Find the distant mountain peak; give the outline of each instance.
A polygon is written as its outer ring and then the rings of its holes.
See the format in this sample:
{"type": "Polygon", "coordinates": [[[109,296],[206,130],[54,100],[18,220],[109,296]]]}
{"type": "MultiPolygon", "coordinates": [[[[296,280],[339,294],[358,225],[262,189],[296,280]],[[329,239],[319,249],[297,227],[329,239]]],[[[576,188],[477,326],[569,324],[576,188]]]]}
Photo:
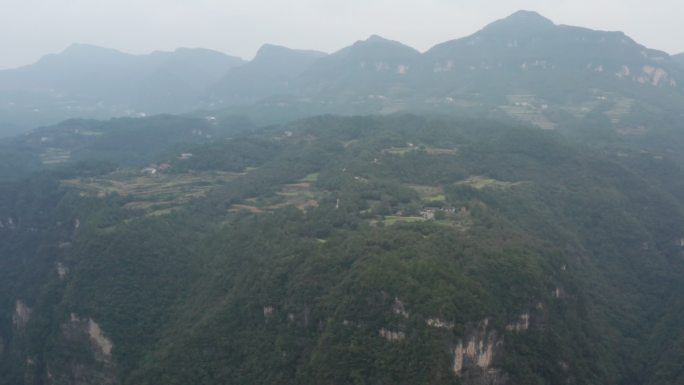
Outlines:
{"type": "Polygon", "coordinates": [[[498,20],[486,26],[481,32],[498,33],[512,33],[530,31],[537,31],[555,27],[555,24],[549,19],[536,12],[532,11],[520,10],[505,18],[498,20]]]}
{"type": "Polygon", "coordinates": [[[534,11],[525,10],[521,10],[512,14],[503,20],[511,20],[532,21],[543,22],[549,24],[555,24],[551,20],[534,11]]]}
{"type": "Polygon", "coordinates": [[[361,44],[364,45],[369,44],[378,45],[378,44],[398,46],[405,47],[410,47],[398,41],[389,39],[376,34],[373,34],[365,40],[357,41],[356,43],[357,45],[361,44]]]}
{"type": "Polygon", "coordinates": [[[274,44],[268,43],[264,43],[259,49],[257,55],[260,53],[272,51],[285,51],[285,50],[289,51],[291,49],[290,48],[274,44]]]}
{"type": "Polygon", "coordinates": [[[78,43],[74,43],[69,46],[59,54],[64,54],[68,55],[73,54],[86,54],[98,52],[102,53],[106,52],[111,53],[122,53],[115,49],[111,48],[107,48],[90,44],[78,43]]]}
{"type": "Polygon", "coordinates": [[[406,45],[398,41],[388,39],[375,34],[364,40],[359,40],[352,45],[337,52],[340,53],[347,54],[353,52],[367,52],[371,51],[375,54],[383,52],[403,52],[412,55],[416,55],[420,53],[412,47],[406,45]]]}
{"type": "Polygon", "coordinates": [[[326,53],[313,50],[299,50],[277,45],[268,43],[262,45],[259,49],[254,59],[255,61],[266,60],[271,60],[276,59],[283,56],[290,56],[294,55],[299,56],[321,57],[326,56],[326,53]]]}
{"type": "Polygon", "coordinates": [[[105,49],[105,48],[98,46],[90,44],[84,43],[74,43],[70,45],[63,51],[85,50],[96,50],[105,49]]]}
{"type": "Polygon", "coordinates": [[[376,34],[373,34],[368,38],[364,41],[367,42],[371,43],[380,42],[392,42],[392,41],[381,36],[376,34]]]}

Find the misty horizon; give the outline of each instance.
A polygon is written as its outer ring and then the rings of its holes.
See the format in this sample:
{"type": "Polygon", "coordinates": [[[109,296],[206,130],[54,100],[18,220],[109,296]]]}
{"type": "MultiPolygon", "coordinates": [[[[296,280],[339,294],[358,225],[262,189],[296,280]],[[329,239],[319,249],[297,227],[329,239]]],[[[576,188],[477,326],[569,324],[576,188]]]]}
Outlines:
{"type": "MultiPolygon", "coordinates": [[[[25,16],[38,17],[48,31],[51,18],[39,17],[41,12],[16,7],[1,16],[0,31],[7,29],[0,37],[0,69],[10,69],[32,64],[47,55],[61,52],[73,45],[89,45],[112,49],[128,54],[143,55],[158,51],[173,51],[179,48],[205,48],[250,61],[264,44],[269,44],[296,49],[310,49],[331,53],[374,35],[401,42],[423,53],[441,42],[467,37],[489,24],[520,10],[534,11],[560,25],[571,25],[603,31],[621,31],[639,43],[674,55],[684,51],[684,46],[672,31],[677,30],[658,16],[658,28],[653,27],[649,21],[651,13],[643,13],[623,2],[620,7],[611,10],[610,3],[597,7],[591,15],[587,15],[581,1],[571,6],[541,4],[535,1],[517,1],[513,3],[481,9],[454,10],[454,5],[431,1],[422,10],[418,21],[403,2],[384,10],[376,5],[364,7],[363,17],[352,20],[356,5],[332,6],[346,10],[336,15],[321,16],[319,7],[307,9],[308,15],[297,15],[296,29],[291,27],[286,19],[272,20],[265,25],[253,25],[255,34],[250,34],[249,27],[228,22],[241,13],[246,20],[256,17],[272,17],[278,6],[259,7],[263,2],[251,8],[234,3],[227,5],[200,4],[193,13],[178,12],[174,17],[151,12],[145,22],[158,27],[143,31],[144,23],[138,27],[137,15],[141,15],[145,7],[140,4],[140,12],[127,15],[105,15],[112,18],[129,16],[133,19],[126,21],[132,26],[124,30],[100,31],[100,27],[83,22],[82,18],[89,18],[93,10],[84,5],[74,5],[75,15],[65,15],[66,19],[74,17],[75,24],[89,30],[85,39],[83,30],[60,29],[53,35],[36,29],[25,31],[32,24],[12,25],[25,16]],[[166,26],[175,29],[173,33],[164,33],[166,26]],[[218,16],[200,16],[215,11],[218,16]],[[148,39],[140,39],[136,32],[146,35],[148,39]],[[240,30],[236,37],[235,30],[240,30]]],[[[675,16],[683,6],[670,1],[652,3],[651,12],[664,12],[675,16]]]]}

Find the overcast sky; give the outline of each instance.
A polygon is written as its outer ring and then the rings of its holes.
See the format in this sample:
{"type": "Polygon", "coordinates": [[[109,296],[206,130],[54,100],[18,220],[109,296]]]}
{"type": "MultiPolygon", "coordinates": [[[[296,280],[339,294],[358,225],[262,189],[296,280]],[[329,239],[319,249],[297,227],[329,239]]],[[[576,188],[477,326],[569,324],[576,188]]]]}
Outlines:
{"type": "Polygon", "coordinates": [[[9,68],[31,63],[47,53],[59,52],[72,43],[86,43],[113,48],[130,53],[148,53],[154,50],[172,50],[178,47],[206,47],[250,59],[262,43],[273,43],[295,48],[308,48],[331,52],[374,34],[401,41],[423,51],[440,42],[469,35],[492,21],[506,16],[520,9],[535,10],[559,24],[579,25],[596,29],[623,31],[644,45],[672,53],[684,52],[684,0],[388,0],[0,0],[0,68],[9,68]]]}

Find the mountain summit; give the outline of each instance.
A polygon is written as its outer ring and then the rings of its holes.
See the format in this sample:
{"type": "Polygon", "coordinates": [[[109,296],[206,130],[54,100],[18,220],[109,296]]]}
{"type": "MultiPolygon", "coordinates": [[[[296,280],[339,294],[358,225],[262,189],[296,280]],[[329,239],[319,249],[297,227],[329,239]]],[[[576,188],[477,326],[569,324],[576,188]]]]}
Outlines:
{"type": "Polygon", "coordinates": [[[188,111],[193,108],[199,95],[211,84],[215,84],[230,68],[244,64],[242,59],[206,49],[181,49],[171,52],[158,51],[145,55],[132,55],[112,49],[83,44],[74,44],[60,53],[45,56],[35,64],[15,69],[0,71],[0,118],[28,128],[74,117],[103,117],[135,115],[151,113],[188,111]]]}
{"type": "Polygon", "coordinates": [[[519,11],[503,19],[493,22],[480,31],[480,33],[495,34],[508,34],[512,33],[516,35],[522,33],[539,33],[554,27],[555,25],[552,21],[533,11],[519,11]]]}
{"type": "Polygon", "coordinates": [[[220,81],[211,88],[209,99],[217,99],[218,105],[242,105],[255,102],[262,99],[288,91],[290,82],[308,68],[317,60],[327,55],[323,52],[308,50],[298,50],[271,44],[264,44],[258,51],[254,59],[243,66],[231,69],[220,81]]]}
{"type": "MultiPolygon", "coordinates": [[[[479,109],[483,111],[501,111],[545,128],[556,128],[555,118],[568,115],[580,119],[598,107],[597,99],[617,104],[610,112],[610,122],[629,126],[638,101],[649,102],[646,111],[667,107],[676,112],[684,95],[684,59],[644,47],[621,32],[600,31],[557,24],[536,12],[520,11],[486,26],[469,36],[441,43],[422,54],[412,47],[377,35],[358,41],[330,55],[315,51],[297,50],[270,44],[263,45],[254,59],[248,63],[212,51],[186,50],[148,55],[128,55],[117,51],[76,44],[61,54],[48,56],[35,65],[18,70],[0,71],[0,115],[6,123],[47,122],[75,116],[99,117],[157,112],[186,111],[199,108],[209,109],[254,107],[260,117],[266,116],[264,105],[306,116],[313,114],[339,112],[357,114],[428,110],[437,113],[479,109]],[[521,111],[520,105],[535,106],[535,111],[521,111]]],[[[637,126],[653,124],[647,119],[637,126]]]]}

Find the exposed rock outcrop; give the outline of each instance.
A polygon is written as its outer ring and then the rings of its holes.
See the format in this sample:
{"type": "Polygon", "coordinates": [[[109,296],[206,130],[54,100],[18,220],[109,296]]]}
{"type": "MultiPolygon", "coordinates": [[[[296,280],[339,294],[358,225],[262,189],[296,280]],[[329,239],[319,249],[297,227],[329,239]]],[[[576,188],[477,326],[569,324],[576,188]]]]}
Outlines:
{"type": "Polygon", "coordinates": [[[398,331],[393,331],[383,328],[379,330],[379,335],[391,342],[395,342],[404,340],[406,336],[404,332],[398,331]]]}
{"type": "Polygon", "coordinates": [[[463,339],[458,341],[454,349],[454,354],[453,371],[455,375],[461,378],[464,384],[473,385],[502,385],[507,384],[507,375],[500,369],[496,368],[495,363],[497,358],[501,353],[503,346],[503,338],[499,336],[497,332],[493,330],[489,330],[489,320],[485,319],[476,327],[467,329],[463,339]]]}
{"type": "Polygon", "coordinates": [[[409,318],[409,314],[405,307],[403,303],[399,298],[395,297],[394,304],[393,302],[392,309],[393,313],[401,316],[404,318],[409,318]]]}
{"type": "Polygon", "coordinates": [[[509,331],[521,332],[529,330],[530,324],[531,316],[529,312],[524,312],[526,313],[521,314],[516,321],[510,323],[506,326],[506,330],[509,331]]]}
{"type": "Polygon", "coordinates": [[[89,317],[81,317],[76,314],[72,313],[68,321],[61,325],[61,344],[90,352],[90,355],[62,357],[59,363],[46,362],[45,384],[50,385],[64,384],[83,385],[90,385],[94,384],[111,385],[119,384],[116,374],[116,364],[112,354],[114,345],[96,321],[89,317]]]}
{"type": "Polygon", "coordinates": [[[450,330],[454,329],[454,323],[452,322],[445,321],[438,318],[431,318],[426,320],[426,324],[431,327],[442,329],[446,329],[450,330]]]}
{"type": "Polygon", "coordinates": [[[60,279],[64,279],[67,275],[69,271],[69,270],[63,263],[59,262],[58,262],[56,267],[57,271],[57,273],[60,279]]]}
{"type": "Polygon", "coordinates": [[[32,311],[23,301],[17,300],[15,304],[15,311],[13,315],[12,320],[13,324],[16,329],[21,331],[25,330],[26,326],[30,320],[32,311]]]}

